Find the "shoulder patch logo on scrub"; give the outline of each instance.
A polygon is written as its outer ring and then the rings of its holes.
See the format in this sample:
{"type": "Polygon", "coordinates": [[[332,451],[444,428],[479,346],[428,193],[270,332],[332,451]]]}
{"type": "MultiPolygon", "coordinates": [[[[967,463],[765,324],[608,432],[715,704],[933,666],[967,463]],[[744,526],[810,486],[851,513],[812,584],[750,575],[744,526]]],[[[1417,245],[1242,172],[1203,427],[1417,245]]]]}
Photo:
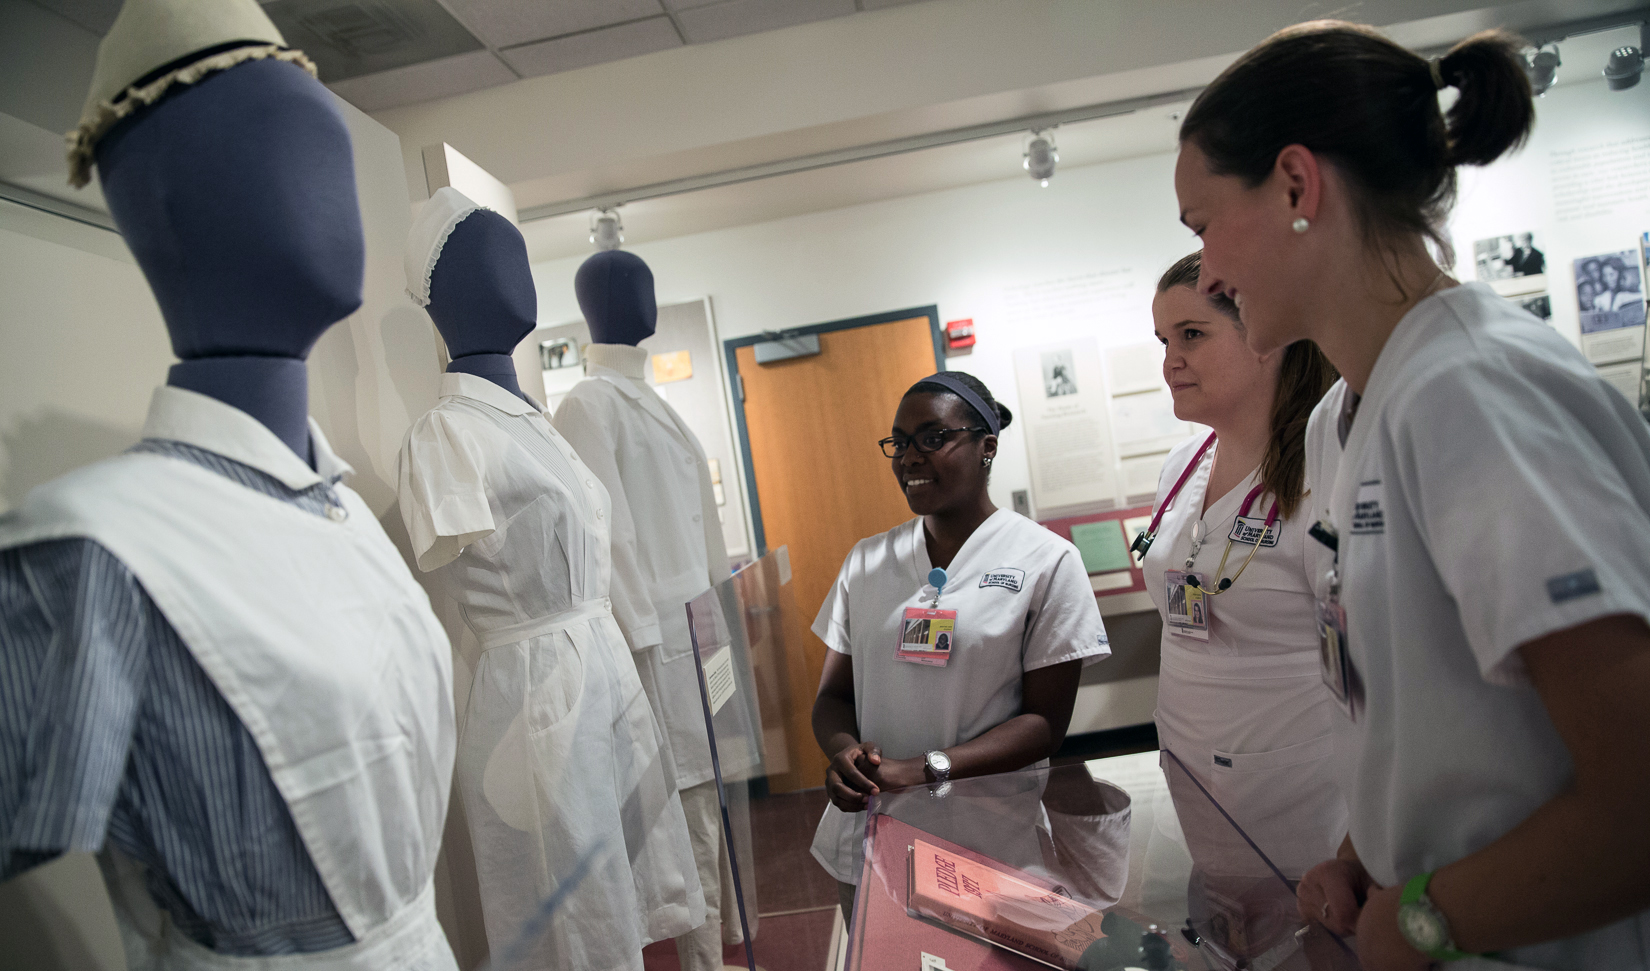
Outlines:
{"type": "Polygon", "coordinates": [[[1579,571],[1549,578],[1545,583],[1551,602],[1558,604],[1584,596],[1600,593],[1601,588],[1594,570],[1590,568],[1579,571]]]}
{"type": "Polygon", "coordinates": [[[1384,513],[1381,503],[1381,480],[1377,479],[1359,483],[1353,511],[1353,515],[1350,532],[1354,535],[1384,534],[1384,513]]]}
{"type": "Polygon", "coordinates": [[[985,572],[979,584],[979,588],[1000,587],[1017,593],[1021,590],[1025,574],[1024,570],[1016,568],[1002,568],[985,572]]]}

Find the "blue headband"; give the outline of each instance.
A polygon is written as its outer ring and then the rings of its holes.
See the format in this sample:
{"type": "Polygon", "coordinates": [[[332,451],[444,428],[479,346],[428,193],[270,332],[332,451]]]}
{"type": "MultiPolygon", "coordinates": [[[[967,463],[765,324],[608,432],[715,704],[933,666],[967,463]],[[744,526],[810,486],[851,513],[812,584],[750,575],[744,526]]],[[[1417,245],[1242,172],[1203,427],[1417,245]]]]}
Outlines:
{"type": "Polygon", "coordinates": [[[1000,418],[996,409],[989,406],[978,394],[957,378],[945,372],[938,372],[917,382],[913,389],[924,383],[939,384],[958,395],[976,411],[988,425],[991,434],[997,435],[1001,432],[1000,418]]]}

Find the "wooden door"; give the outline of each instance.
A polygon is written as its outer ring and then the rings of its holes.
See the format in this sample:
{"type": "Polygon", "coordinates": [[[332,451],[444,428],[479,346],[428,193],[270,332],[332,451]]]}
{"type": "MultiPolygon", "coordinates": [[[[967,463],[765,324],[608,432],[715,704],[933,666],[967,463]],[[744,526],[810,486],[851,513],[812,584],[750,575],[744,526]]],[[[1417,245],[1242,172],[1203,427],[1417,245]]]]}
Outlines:
{"type": "Polygon", "coordinates": [[[744,390],[743,410],[760,522],[767,551],[788,545],[796,609],[786,621],[788,699],[785,730],[789,770],[769,779],[772,790],[783,791],[822,786],[828,761],[818,748],[811,729],[811,708],[828,648],[809,630],[850,549],[861,539],[891,529],[912,515],[876,442],[888,435],[902,392],[937,369],[932,318],[919,316],[819,332],[821,354],[757,365],[752,345],[735,348],[736,368],[744,390]]]}

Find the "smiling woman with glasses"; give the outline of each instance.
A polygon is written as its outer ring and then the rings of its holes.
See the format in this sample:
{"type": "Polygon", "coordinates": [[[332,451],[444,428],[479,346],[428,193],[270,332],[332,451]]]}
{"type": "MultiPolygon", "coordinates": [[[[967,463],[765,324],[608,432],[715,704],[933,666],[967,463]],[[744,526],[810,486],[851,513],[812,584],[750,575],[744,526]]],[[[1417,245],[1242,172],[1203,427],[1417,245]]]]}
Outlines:
{"type": "Polygon", "coordinates": [[[957,372],[943,372],[917,382],[901,399],[889,437],[878,442],[916,519],[861,542],[850,553],[812,628],[829,648],[813,715],[815,737],[832,762],[827,773],[828,807],[817,831],[812,854],[840,882],[845,917],[851,917],[868,797],[881,791],[929,783],[943,789],[951,778],[1010,771],[1045,762],[1065,738],[1082,666],[1109,655],[1109,645],[1080,556],[1070,543],[1030,520],[994,506],[986,492],[990,469],[1011,414],[977,378],[957,372]]]}

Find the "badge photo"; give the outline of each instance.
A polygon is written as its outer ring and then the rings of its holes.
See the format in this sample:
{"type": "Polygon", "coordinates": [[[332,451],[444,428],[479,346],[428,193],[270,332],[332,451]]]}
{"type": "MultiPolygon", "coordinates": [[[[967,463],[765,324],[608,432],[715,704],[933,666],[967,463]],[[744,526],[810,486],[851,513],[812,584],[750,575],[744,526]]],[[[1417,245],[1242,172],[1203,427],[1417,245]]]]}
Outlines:
{"type": "Polygon", "coordinates": [[[948,664],[955,641],[957,612],[953,610],[914,607],[905,609],[896,656],[900,660],[924,665],[942,667],[948,664]]]}

